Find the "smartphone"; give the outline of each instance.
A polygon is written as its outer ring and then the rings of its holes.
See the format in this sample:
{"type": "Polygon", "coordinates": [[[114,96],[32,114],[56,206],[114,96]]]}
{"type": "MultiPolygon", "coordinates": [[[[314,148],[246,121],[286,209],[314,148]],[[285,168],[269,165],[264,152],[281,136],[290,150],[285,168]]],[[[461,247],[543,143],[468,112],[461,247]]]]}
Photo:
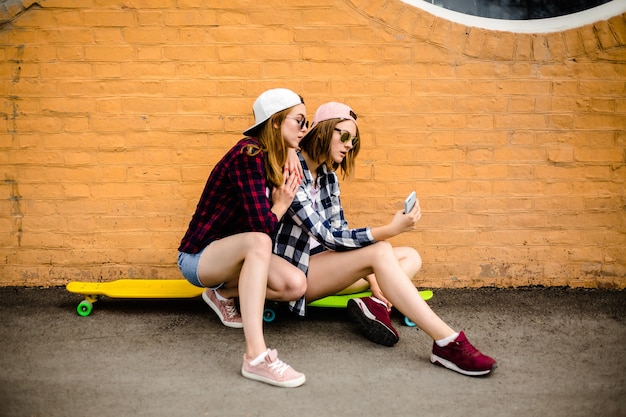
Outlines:
{"type": "Polygon", "coordinates": [[[413,190],[405,200],[404,205],[404,212],[405,214],[410,212],[413,208],[416,202],[416,194],[413,190]]]}

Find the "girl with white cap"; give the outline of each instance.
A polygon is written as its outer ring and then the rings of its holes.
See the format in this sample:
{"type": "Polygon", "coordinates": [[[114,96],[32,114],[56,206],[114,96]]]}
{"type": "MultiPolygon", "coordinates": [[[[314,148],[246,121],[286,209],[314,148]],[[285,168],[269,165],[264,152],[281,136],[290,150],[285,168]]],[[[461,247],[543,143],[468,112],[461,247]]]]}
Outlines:
{"type": "Polygon", "coordinates": [[[345,177],[351,175],[360,146],[357,117],[350,107],[342,103],[330,102],[319,107],[315,114],[312,127],[301,141],[299,157],[305,174],[287,215],[282,219],[274,245],[274,252],[291,262],[307,275],[307,288],[304,297],[289,304],[292,309],[304,316],[306,303],[335,294],[349,287],[363,286],[362,277],[367,277],[373,297],[350,300],[347,308],[369,340],[389,346],[398,342],[398,333],[390,323],[389,310],[392,305],[414,322],[434,340],[431,358],[432,362],[463,374],[473,376],[489,375],[496,366],[495,360],[481,353],[470,344],[463,332],[456,332],[431,310],[411,281],[421,267],[421,257],[412,247],[393,248],[386,240],[413,229],[422,214],[418,203],[406,214],[400,209],[388,224],[379,227],[349,228],[344,218],[336,170],[340,167],[345,177]]]}
{"type": "Polygon", "coordinates": [[[289,149],[295,150],[307,129],[306,108],[301,97],[291,90],[280,88],[266,91],[258,97],[253,106],[255,124],[244,132],[245,137],[232,147],[216,165],[210,174],[186,233],[179,246],[178,265],[183,275],[194,285],[207,288],[202,297],[216,313],[225,326],[243,328],[246,344],[246,351],[241,371],[244,377],[283,387],[296,387],[305,383],[305,376],[278,359],[276,351],[266,348],[263,332],[263,311],[265,298],[289,300],[300,297],[304,292],[306,283],[302,272],[286,261],[272,254],[272,238],[281,219],[290,205],[301,180],[300,176],[283,169],[289,149]],[[240,313],[234,301],[239,298],[240,313]]]}

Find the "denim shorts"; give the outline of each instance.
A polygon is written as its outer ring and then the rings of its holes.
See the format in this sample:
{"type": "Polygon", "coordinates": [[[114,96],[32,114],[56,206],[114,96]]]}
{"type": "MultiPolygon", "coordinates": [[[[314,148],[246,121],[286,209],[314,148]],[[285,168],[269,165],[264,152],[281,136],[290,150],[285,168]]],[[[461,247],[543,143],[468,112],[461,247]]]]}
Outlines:
{"type": "Polygon", "coordinates": [[[178,256],[178,265],[179,269],[184,277],[192,284],[199,287],[204,287],[200,281],[198,274],[198,268],[199,260],[201,256],[203,251],[196,254],[191,254],[179,251],[178,256]]]}
{"type": "MultiPolygon", "coordinates": [[[[198,271],[198,266],[200,258],[202,254],[206,248],[196,254],[191,254],[179,251],[178,256],[178,267],[182,274],[192,285],[203,288],[207,288],[204,284],[202,284],[199,278],[198,271]]],[[[220,284],[215,286],[207,287],[215,290],[223,286],[224,282],[220,284]]]]}

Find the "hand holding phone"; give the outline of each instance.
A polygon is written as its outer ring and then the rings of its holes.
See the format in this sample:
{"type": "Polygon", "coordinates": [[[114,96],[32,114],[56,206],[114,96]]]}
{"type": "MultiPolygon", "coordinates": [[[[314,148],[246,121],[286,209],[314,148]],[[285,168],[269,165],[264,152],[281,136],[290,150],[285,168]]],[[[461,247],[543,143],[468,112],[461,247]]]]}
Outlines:
{"type": "Polygon", "coordinates": [[[416,194],[413,190],[405,200],[404,205],[404,213],[406,214],[410,212],[413,208],[416,202],[416,194]]]}

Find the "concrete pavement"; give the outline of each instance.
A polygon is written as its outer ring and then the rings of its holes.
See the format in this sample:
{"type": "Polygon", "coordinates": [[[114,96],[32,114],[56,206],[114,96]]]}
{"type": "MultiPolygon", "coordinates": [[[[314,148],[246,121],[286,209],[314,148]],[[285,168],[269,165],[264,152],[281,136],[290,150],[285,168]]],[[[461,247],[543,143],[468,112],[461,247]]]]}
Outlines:
{"type": "Polygon", "coordinates": [[[59,288],[0,288],[0,417],[147,416],[460,416],[585,416],[626,416],[626,291],[527,288],[523,289],[437,290],[429,305],[453,327],[464,330],[474,345],[499,361],[499,368],[488,378],[469,378],[433,365],[427,360],[432,341],[419,329],[400,326],[400,316],[394,318],[402,340],[390,349],[372,343],[358,334],[344,310],[316,309],[304,320],[287,315],[265,326],[268,345],[279,350],[280,358],[307,375],[306,385],[295,389],[282,389],[247,380],[239,374],[244,347],[242,331],[224,327],[200,298],[188,300],[103,300],[96,303],[91,317],[79,317],[74,310],[81,297],[59,288]]]}

